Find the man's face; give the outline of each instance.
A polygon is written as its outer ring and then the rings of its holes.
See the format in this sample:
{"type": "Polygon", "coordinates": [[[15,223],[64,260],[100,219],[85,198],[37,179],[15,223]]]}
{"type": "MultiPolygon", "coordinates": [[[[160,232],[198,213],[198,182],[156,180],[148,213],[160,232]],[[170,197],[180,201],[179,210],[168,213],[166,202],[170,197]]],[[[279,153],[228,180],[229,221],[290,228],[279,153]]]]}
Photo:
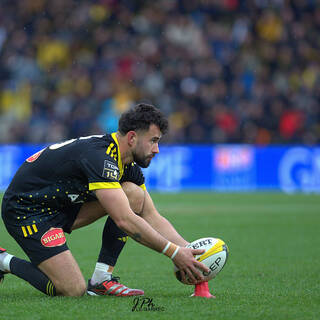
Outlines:
{"type": "Polygon", "coordinates": [[[159,148],[158,144],[161,137],[161,133],[159,128],[155,124],[151,124],[148,131],[137,132],[137,143],[133,151],[133,159],[140,167],[145,168],[149,166],[152,159],[159,152],[159,148]]]}

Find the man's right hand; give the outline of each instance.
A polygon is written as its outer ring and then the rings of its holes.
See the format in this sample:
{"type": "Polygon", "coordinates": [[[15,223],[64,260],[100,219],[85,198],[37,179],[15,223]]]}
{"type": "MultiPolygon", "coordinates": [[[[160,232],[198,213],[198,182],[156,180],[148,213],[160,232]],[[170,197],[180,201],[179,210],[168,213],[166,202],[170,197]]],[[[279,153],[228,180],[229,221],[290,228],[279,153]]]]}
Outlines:
{"type": "Polygon", "coordinates": [[[180,247],[179,251],[174,258],[173,261],[176,266],[180,271],[182,283],[196,284],[205,281],[201,271],[206,272],[210,271],[205,265],[195,259],[195,255],[203,254],[206,251],[202,249],[195,249],[180,247]]]}

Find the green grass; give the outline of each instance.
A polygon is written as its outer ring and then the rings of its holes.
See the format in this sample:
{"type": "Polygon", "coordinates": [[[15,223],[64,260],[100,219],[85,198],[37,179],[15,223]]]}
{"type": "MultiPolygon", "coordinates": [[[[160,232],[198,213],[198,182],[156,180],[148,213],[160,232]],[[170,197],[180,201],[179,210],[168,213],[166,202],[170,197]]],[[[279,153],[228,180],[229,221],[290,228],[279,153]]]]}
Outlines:
{"type": "MultiPolygon", "coordinates": [[[[242,320],[255,319],[290,320],[319,319],[320,301],[319,273],[320,269],[320,197],[315,195],[291,195],[264,193],[243,194],[184,193],[180,194],[153,194],[154,200],[160,212],[169,219],[186,239],[193,240],[206,236],[221,237],[229,246],[230,256],[227,264],[221,273],[209,283],[211,293],[215,295],[217,299],[189,298],[194,287],[181,284],[174,278],[171,261],[166,257],[129,240],[118,262],[116,273],[124,283],[132,287],[144,288],[146,296],[152,298],[155,307],[162,307],[165,311],[150,311],[132,312],[133,298],[87,297],[80,298],[46,297],[23,281],[9,274],[0,288],[0,319],[168,319],[189,319],[242,320]]],[[[74,254],[86,279],[91,276],[99,249],[103,220],[88,227],[74,232],[68,239],[69,246],[74,254]]],[[[6,232],[1,221],[0,226],[0,245],[7,248],[12,253],[23,258],[24,254],[6,232]]]]}

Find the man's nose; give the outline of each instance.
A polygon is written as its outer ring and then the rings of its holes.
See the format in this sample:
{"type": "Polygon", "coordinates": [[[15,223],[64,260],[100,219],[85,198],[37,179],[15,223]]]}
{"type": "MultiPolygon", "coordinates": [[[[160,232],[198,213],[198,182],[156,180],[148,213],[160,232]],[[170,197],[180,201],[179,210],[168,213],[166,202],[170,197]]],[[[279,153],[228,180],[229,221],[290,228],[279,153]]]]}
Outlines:
{"type": "Polygon", "coordinates": [[[159,153],[159,146],[157,142],[156,145],[155,143],[152,149],[152,152],[155,153],[159,153]]]}

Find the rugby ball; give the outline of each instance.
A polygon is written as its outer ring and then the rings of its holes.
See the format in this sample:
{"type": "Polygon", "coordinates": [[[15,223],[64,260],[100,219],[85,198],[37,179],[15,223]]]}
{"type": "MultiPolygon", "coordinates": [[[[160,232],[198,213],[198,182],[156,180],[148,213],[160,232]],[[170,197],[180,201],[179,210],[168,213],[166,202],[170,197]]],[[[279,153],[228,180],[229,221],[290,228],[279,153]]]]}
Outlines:
{"type": "MultiPolygon", "coordinates": [[[[209,268],[210,271],[208,273],[201,271],[206,281],[213,279],[222,269],[226,263],[228,256],[229,250],[225,242],[220,239],[210,237],[202,238],[194,241],[190,243],[185,247],[189,248],[198,249],[203,249],[206,251],[200,255],[196,255],[195,258],[209,268]]],[[[181,275],[179,269],[174,265],[174,272],[177,279],[182,282],[181,275]]],[[[186,284],[190,284],[187,278],[187,282],[183,282],[186,284]]]]}

